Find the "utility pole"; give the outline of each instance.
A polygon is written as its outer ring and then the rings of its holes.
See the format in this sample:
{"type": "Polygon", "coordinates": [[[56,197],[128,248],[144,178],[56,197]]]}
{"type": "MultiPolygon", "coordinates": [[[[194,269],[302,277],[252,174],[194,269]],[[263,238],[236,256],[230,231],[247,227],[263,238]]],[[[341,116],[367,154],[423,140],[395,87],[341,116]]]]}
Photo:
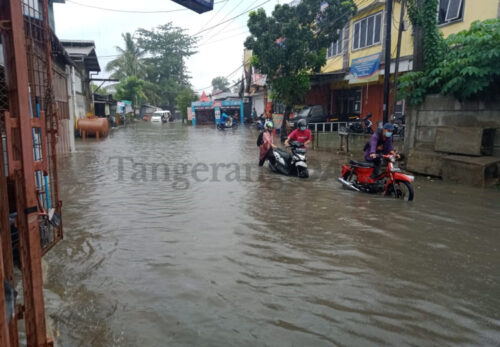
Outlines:
{"type": "Polygon", "coordinates": [[[395,110],[397,101],[398,76],[399,70],[400,57],[401,53],[401,49],[402,35],[404,27],[404,22],[405,6],[406,0],[402,0],[401,3],[401,11],[400,18],[398,35],[397,48],[397,53],[395,66],[394,87],[393,85],[394,89],[395,96],[393,106],[393,110],[395,110]]]}
{"type": "Polygon", "coordinates": [[[391,39],[392,20],[393,4],[393,0],[386,0],[386,31],[385,54],[385,64],[384,87],[384,92],[383,115],[383,121],[384,123],[388,122],[389,103],[390,87],[390,76],[391,54],[391,39]]]}

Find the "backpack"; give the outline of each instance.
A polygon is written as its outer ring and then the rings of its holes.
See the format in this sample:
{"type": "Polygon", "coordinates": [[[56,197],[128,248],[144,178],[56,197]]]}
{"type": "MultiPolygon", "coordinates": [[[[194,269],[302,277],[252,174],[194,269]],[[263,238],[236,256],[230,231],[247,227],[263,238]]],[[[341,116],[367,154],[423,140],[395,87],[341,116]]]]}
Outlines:
{"type": "Polygon", "coordinates": [[[257,146],[260,147],[263,143],[263,132],[260,132],[260,133],[257,139],[257,146]]]}

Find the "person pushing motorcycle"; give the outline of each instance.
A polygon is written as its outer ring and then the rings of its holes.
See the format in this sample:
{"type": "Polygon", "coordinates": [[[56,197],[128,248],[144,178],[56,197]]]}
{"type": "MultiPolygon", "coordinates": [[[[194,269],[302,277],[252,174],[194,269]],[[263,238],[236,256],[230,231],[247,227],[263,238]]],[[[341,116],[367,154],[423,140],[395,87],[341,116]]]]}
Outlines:
{"type": "Polygon", "coordinates": [[[394,150],[393,141],[392,137],[394,130],[394,125],[391,123],[385,123],[382,129],[375,132],[371,137],[370,141],[366,144],[364,149],[365,153],[364,157],[366,161],[374,164],[374,170],[371,176],[374,179],[380,176],[381,159],[380,155],[386,155],[391,154],[398,157],[394,150]]]}
{"type": "Polygon", "coordinates": [[[262,135],[262,142],[260,146],[259,159],[259,166],[263,166],[266,159],[271,158],[272,149],[277,147],[273,143],[273,135],[274,125],[272,121],[266,121],[265,125],[265,129],[262,135]]]}

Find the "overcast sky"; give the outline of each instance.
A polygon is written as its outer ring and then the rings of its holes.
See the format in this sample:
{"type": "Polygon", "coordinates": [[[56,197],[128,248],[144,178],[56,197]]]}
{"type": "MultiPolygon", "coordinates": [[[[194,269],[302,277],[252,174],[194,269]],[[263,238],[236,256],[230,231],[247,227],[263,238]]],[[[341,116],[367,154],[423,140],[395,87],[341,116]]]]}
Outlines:
{"type": "MultiPolygon", "coordinates": [[[[151,29],[159,25],[172,22],[174,26],[186,29],[189,34],[193,34],[227,20],[261,4],[267,13],[271,13],[277,3],[286,3],[290,1],[268,0],[215,0],[214,10],[200,15],[169,0],[144,0],[140,1],[122,0],[66,0],[65,4],[54,4],[57,36],[61,39],[74,40],[93,40],[96,44],[96,50],[102,71],[99,77],[107,77],[105,66],[117,53],[115,46],[123,46],[122,33],[128,32],[132,33],[139,28],[151,29]],[[126,13],[96,9],[87,6],[93,6],[116,10],[145,11],[163,11],[182,10],[177,12],[148,14],[142,13],[126,13]]],[[[243,62],[243,43],[248,34],[246,23],[248,18],[248,12],[238,18],[200,34],[202,38],[199,42],[198,52],[187,61],[187,66],[192,77],[191,82],[195,91],[200,92],[204,89],[209,92],[212,78],[219,76],[227,76],[238,68],[243,62]]],[[[241,70],[228,77],[230,81],[234,81],[241,77],[241,70]]]]}

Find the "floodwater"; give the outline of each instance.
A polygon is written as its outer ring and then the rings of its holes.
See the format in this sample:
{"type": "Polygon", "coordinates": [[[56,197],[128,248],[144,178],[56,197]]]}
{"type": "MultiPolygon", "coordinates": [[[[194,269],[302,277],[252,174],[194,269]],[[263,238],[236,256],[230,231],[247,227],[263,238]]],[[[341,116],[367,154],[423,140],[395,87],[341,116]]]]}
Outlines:
{"type": "Polygon", "coordinates": [[[500,339],[500,194],[497,190],[471,189],[417,177],[415,202],[410,203],[343,190],[337,180],[341,162],[330,153],[308,152],[312,178],[305,180],[275,175],[257,165],[256,131],[247,128],[225,131],[204,127],[195,128],[174,124],[139,123],[116,131],[106,140],[77,142],[77,153],[61,158],[60,169],[65,239],[45,257],[50,267],[46,286],[46,305],[61,346],[244,346],[415,345],[499,345],[500,339]]]}

